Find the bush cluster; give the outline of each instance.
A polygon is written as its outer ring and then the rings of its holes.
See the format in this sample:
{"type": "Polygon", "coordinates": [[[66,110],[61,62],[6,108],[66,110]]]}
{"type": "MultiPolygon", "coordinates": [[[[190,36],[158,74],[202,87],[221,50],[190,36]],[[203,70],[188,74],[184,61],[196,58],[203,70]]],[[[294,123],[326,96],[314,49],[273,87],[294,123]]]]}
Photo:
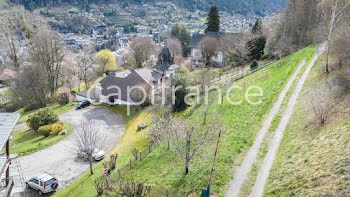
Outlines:
{"type": "Polygon", "coordinates": [[[58,122],[59,120],[58,116],[48,109],[43,109],[33,115],[29,116],[29,117],[26,123],[27,123],[28,127],[29,127],[35,131],[39,131],[37,130],[42,126],[49,125],[58,122]]]}
{"type": "Polygon", "coordinates": [[[50,135],[58,135],[62,130],[63,132],[64,126],[64,124],[60,122],[56,122],[58,123],[53,123],[55,124],[41,126],[38,130],[38,133],[46,137],[48,137],[50,135]]]}
{"type": "Polygon", "coordinates": [[[258,66],[259,66],[257,61],[255,60],[251,63],[250,68],[252,70],[254,70],[258,68],[258,66]]]}
{"type": "Polygon", "coordinates": [[[46,137],[48,137],[50,135],[51,131],[51,125],[44,125],[46,126],[42,126],[38,129],[38,133],[46,137]]]}

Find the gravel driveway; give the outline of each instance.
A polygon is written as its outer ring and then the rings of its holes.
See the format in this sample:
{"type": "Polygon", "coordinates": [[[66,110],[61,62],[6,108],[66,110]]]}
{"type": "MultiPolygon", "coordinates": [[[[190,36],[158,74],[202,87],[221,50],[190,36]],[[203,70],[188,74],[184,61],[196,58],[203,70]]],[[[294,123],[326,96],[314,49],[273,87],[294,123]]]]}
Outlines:
{"type": "MultiPolygon", "coordinates": [[[[41,172],[46,172],[55,176],[59,180],[60,188],[64,187],[70,184],[83,173],[89,169],[89,165],[88,162],[83,161],[76,156],[73,134],[71,134],[54,145],[45,149],[20,158],[20,160],[24,176],[26,178],[41,172]]],[[[94,120],[100,128],[105,138],[103,150],[107,152],[111,150],[124,133],[125,129],[124,121],[122,116],[113,112],[106,108],[102,107],[93,107],[91,106],[84,109],[78,110],[72,110],[61,115],[59,117],[61,121],[70,123],[74,126],[84,120],[94,120]]]]}

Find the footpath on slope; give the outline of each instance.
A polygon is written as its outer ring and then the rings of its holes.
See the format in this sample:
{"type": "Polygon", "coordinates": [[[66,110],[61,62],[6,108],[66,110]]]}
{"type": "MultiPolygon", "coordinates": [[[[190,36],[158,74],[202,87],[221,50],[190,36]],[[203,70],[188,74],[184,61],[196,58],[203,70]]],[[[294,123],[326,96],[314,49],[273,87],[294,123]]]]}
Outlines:
{"type": "Polygon", "coordinates": [[[304,83],[312,67],[315,63],[323,50],[322,46],[318,53],[314,57],[307,67],[302,77],[299,81],[288,103],[287,107],[277,128],[275,132],[275,135],[271,141],[269,145],[269,149],[265,157],[262,165],[259,171],[255,184],[251,193],[249,197],[258,197],[263,196],[264,190],[265,185],[274,160],[280,144],[283,137],[284,132],[288,124],[290,118],[293,113],[293,110],[297,101],[297,99],[302,89],[304,83]]]}
{"type": "Polygon", "coordinates": [[[280,94],[278,99],[269,113],[267,118],[264,123],[261,129],[258,133],[252,146],[249,150],[247,154],[244,158],[240,166],[236,168],[234,179],[230,183],[230,187],[228,191],[225,196],[230,197],[235,197],[239,196],[240,191],[243,184],[246,179],[248,174],[256,160],[258,154],[265,135],[270,127],[273,120],[280,108],[286,95],[302,68],[305,64],[305,59],[298,67],[292,76],[289,80],[287,84],[280,94]]]}

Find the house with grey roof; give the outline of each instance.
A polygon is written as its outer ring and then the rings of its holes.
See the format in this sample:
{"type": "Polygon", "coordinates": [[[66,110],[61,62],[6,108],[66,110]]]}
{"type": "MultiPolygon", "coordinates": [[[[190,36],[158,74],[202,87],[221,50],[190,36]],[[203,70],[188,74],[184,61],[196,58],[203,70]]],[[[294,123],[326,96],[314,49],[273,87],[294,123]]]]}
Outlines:
{"type": "Polygon", "coordinates": [[[148,68],[141,68],[133,70],[127,70],[111,73],[104,78],[96,88],[96,92],[100,92],[99,101],[103,103],[107,103],[113,105],[136,105],[136,103],[140,101],[138,96],[133,93],[133,92],[142,87],[147,92],[145,93],[149,94],[151,90],[155,90],[159,86],[161,82],[162,74],[158,72],[148,68]]]}
{"type": "Polygon", "coordinates": [[[216,39],[218,44],[218,51],[216,56],[212,58],[212,64],[216,67],[221,67],[225,66],[224,57],[224,51],[222,50],[221,43],[221,39],[227,34],[223,32],[207,32],[206,34],[202,33],[196,33],[192,35],[192,38],[189,47],[191,50],[191,54],[189,58],[189,60],[191,60],[192,65],[196,66],[200,66],[203,65],[204,60],[203,59],[201,51],[201,47],[200,45],[202,40],[207,37],[211,37],[216,39]]]}
{"type": "Polygon", "coordinates": [[[99,84],[96,88],[93,94],[99,94],[99,101],[104,103],[122,105],[137,105],[138,99],[136,95],[132,93],[133,87],[141,87],[145,89],[149,93],[158,94],[161,85],[168,79],[175,75],[175,70],[180,67],[174,63],[174,59],[168,48],[164,47],[162,51],[159,55],[157,64],[150,68],[139,68],[134,70],[112,71],[108,72],[108,74],[99,84]]]}

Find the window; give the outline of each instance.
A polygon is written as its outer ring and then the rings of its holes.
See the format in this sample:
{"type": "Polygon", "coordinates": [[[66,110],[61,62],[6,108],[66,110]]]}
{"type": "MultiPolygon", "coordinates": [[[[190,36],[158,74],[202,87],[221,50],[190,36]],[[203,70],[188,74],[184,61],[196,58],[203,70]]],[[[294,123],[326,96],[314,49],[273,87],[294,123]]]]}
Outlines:
{"type": "Polygon", "coordinates": [[[43,182],[41,180],[40,182],[40,186],[42,187],[43,186],[43,182]]]}
{"type": "Polygon", "coordinates": [[[45,186],[48,186],[55,182],[57,180],[54,178],[51,179],[45,182],[45,186]]]}
{"type": "Polygon", "coordinates": [[[37,184],[38,186],[39,182],[37,179],[33,179],[33,181],[32,179],[33,183],[37,184]]]}
{"type": "Polygon", "coordinates": [[[195,57],[201,57],[201,51],[197,49],[193,49],[193,52],[192,56],[195,57]]]}

